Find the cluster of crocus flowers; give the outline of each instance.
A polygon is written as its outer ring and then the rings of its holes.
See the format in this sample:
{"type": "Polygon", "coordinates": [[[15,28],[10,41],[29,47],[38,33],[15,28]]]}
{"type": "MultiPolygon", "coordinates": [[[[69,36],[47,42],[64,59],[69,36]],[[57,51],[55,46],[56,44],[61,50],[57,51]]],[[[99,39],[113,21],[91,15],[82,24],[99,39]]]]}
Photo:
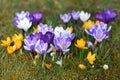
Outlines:
{"type": "Polygon", "coordinates": [[[96,20],[98,20],[106,23],[113,22],[111,21],[115,20],[116,16],[117,16],[117,12],[115,11],[110,10],[112,9],[106,9],[104,8],[102,13],[97,12],[95,15],[96,20]]]}
{"type": "Polygon", "coordinates": [[[69,48],[73,39],[74,39],[75,35],[75,34],[71,32],[71,28],[70,30],[68,29],[64,30],[66,29],[63,29],[63,27],[56,27],[54,30],[54,32],[55,36],[53,41],[54,43],[53,48],[55,48],[57,52],[59,59],[59,61],[57,61],[57,65],[58,63],[61,67],[62,65],[62,55],[63,55],[68,52],[69,52],[70,49],[69,48]]]}
{"type": "Polygon", "coordinates": [[[53,41],[54,37],[54,33],[52,27],[47,25],[48,24],[44,24],[40,23],[41,24],[38,24],[36,32],[29,35],[25,37],[24,42],[24,49],[29,51],[32,52],[33,59],[35,57],[34,52],[38,52],[37,53],[42,55],[42,67],[44,67],[44,65],[45,55],[51,51],[53,49],[49,47],[51,46],[50,45],[53,41]]]}
{"type": "Polygon", "coordinates": [[[1,40],[2,44],[0,45],[7,47],[7,50],[9,54],[11,54],[17,50],[21,48],[22,44],[23,38],[22,34],[17,34],[19,35],[15,34],[14,34],[12,38],[12,39],[9,37],[7,37],[7,40],[1,40]]]}
{"type": "Polygon", "coordinates": [[[64,23],[68,23],[71,19],[72,16],[72,19],[76,21],[81,20],[83,22],[85,22],[90,18],[91,14],[87,12],[81,11],[74,11],[73,9],[72,13],[64,14],[60,14],[60,18],[63,22],[64,23]]]}
{"type": "MultiPolygon", "coordinates": [[[[48,44],[50,44],[53,40],[54,36],[53,29],[45,24],[40,23],[38,27],[38,31],[35,32],[37,33],[33,33],[28,36],[25,37],[24,42],[25,43],[24,48],[29,51],[32,51],[32,53],[35,49],[34,48],[38,40],[39,42],[39,39],[41,43],[41,40],[48,44]]],[[[37,52],[38,52],[38,51],[37,50],[37,52]]],[[[42,54],[42,53],[41,52],[41,54],[42,54]]]]}
{"type": "Polygon", "coordinates": [[[26,36],[27,31],[31,28],[29,27],[32,27],[33,24],[34,26],[38,24],[39,24],[40,20],[41,22],[42,16],[42,12],[35,12],[31,14],[27,11],[25,12],[26,11],[21,11],[19,14],[18,12],[15,14],[14,23],[17,27],[18,28],[22,30],[23,31],[23,35],[26,36]]]}
{"type": "MultiPolygon", "coordinates": [[[[73,28],[74,27],[67,27],[67,26],[71,26],[68,24],[72,19],[71,24],[73,23],[73,26],[75,26],[75,30],[74,31],[77,32],[77,27],[76,29],[79,20],[83,22],[84,23],[83,28],[84,28],[86,33],[94,38],[96,43],[98,42],[102,42],[103,40],[108,38],[109,34],[110,29],[111,31],[111,25],[108,29],[106,23],[108,23],[114,20],[115,19],[117,14],[116,11],[113,11],[109,9],[105,9],[104,8],[103,13],[96,13],[95,16],[96,22],[88,19],[91,17],[91,14],[87,12],[81,11],[74,11],[74,10],[70,13],[64,14],[60,14],[60,16],[59,16],[62,21],[62,22],[66,24],[66,28],[65,30],[63,27],[57,26],[53,29],[52,26],[48,26],[47,24],[43,24],[41,21],[43,16],[42,12],[34,12],[30,14],[28,11],[22,11],[19,13],[17,13],[15,14],[14,23],[17,27],[17,28],[22,29],[24,36],[24,41],[23,39],[23,35],[21,34],[14,34],[12,38],[8,37],[7,38],[6,40],[1,40],[2,44],[0,45],[7,47],[7,50],[9,54],[11,54],[22,47],[22,42],[24,42],[23,46],[25,50],[30,51],[32,54],[34,60],[35,57],[35,62],[38,55],[42,55],[42,67],[46,66],[46,68],[50,69],[51,65],[52,64],[46,64],[44,63],[45,57],[47,54],[51,52],[52,60],[52,61],[57,60],[56,63],[61,66],[62,66],[62,60],[63,56],[70,52],[70,47],[75,37],[75,33],[73,33],[73,28]],[[28,29],[34,29],[34,31],[32,34],[31,31],[33,31],[28,29]],[[35,54],[33,53],[37,53],[37,57],[35,54]],[[32,27],[34,28],[31,28],[32,27]]],[[[81,36],[79,40],[78,38],[74,44],[74,45],[82,51],[79,53],[86,53],[82,55],[80,54],[81,57],[79,58],[83,59],[83,57],[87,57],[84,59],[87,59],[90,64],[93,65],[98,56],[96,55],[98,54],[93,52],[99,52],[95,50],[95,46],[96,47],[91,41],[93,41],[92,39],[88,40],[90,36],[86,37],[84,35],[84,31],[82,34],[82,38],[81,36]],[[90,51],[88,53],[88,50],[92,50],[90,51]]],[[[87,66],[83,64],[79,64],[78,68],[79,67],[82,71],[83,70],[87,68],[87,66]]],[[[106,65],[105,64],[103,68],[106,70],[108,69],[108,66],[106,65]]],[[[79,30],[82,32],[82,29],[79,30]]],[[[80,28],[82,28],[81,26],[80,28]]],[[[74,53],[73,51],[72,53],[74,53]]],[[[97,47],[98,49],[98,46],[97,47]]],[[[69,56],[68,57],[69,59],[69,56]]]]}

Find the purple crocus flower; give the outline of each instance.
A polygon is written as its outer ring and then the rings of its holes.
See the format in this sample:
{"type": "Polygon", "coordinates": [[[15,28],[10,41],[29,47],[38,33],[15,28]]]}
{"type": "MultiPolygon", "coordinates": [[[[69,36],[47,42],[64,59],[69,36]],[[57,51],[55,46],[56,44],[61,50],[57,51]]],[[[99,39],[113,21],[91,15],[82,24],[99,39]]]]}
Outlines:
{"type": "Polygon", "coordinates": [[[60,18],[64,23],[68,23],[69,22],[71,18],[71,14],[69,13],[67,14],[60,14],[60,18]]]}
{"type": "Polygon", "coordinates": [[[59,37],[70,38],[72,42],[73,38],[74,40],[75,34],[73,33],[71,33],[67,30],[63,29],[63,27],[57,27],[59,26],[55,27],[54,31],[55,37],[55,38],[59,37]]]}
{"type": "Polygon", "coordinates": [[[43,35],[47,34],[45,33],[48,32],[52,32],[53,34],[53,30],[52,26],[47,26],[49,25],[45,24],[40,23],[39,25],[38,32],[42,32],[43,35]]]}
{"type": "Polygon", "coordinates": [[[43,40],[49,44],[53,41],[54,37],[54,34],[51,32],[45,32],[47,33],[43,36],[43,40]]]}
{"type": "Polygon", "coordinates": [[[42,15],[42,12],[33,12],[30,17],[32,22],[34,23],[38,23],[37,24],[41,21],[43,13],[42,15]]]}
{"type": "Polygon", "coordinates": [[[38,53],[43,55],[48,53],[53,49],[50,49],[52,48],[48,49],[48,43],[46,43],[42,40],[38,40],[35,46],[35,51],[38,53]]]}
{"type": "Polygon", "coordinates": [[[30,20],[30,14],[27,10],[26,12],[22,11],[20,12],[22,13],[17,13],[15,14],[14,23],[19,29],[23,29],[25,32],[31,27],[32,23],[30,20]]]}
{"type": "Polygon", "coordinates": [[[106,23],[113,22],[111,21],[115,20],[116,16],[117,16],[117,12],[115,11],[110,10],[112,9],[106,9],[104,8],[102,13],[98,13],[98,11],[95,15],[95,17],[96,19],[106,23]]]}
{"type": "Polygon", "coordinates": [[[89,31],[85,29],[85,30],[87,33],[88,34],[94,37],[94,39],[98,42],[100,42],[107,38],[108,38],[109,31],[111,30],[111,25],[107,30],[107,24],[106,24],[102,22],[98,23],[100,24],[95,24],[94,26],[90,27],[90,30],[89,31]]]}
{"type": "Polygon", "coordinates": [[[24,40],[24,45],[25,43],[24,48],[24,49],[32,52],[34,51],[34,48],[37,41],[37,38],[32,34],[28,36],[26,36],[26,38],[24,40]]]}
{"type": "Polygon", "coordinates": [[[79,17],[80,13],[79,11],[75,12],[74,9],[71,14],[73,19],[76,20],[76,21],[80,19],[80,15],[79,17]]]}
{"type": "Polygon", "coordinates": [[[64,54],[69,51],[69,48],[71,44],[71,40],[69,38],[59,37],[57,38],[55,38],[54,41],[54,45],[57,51],[62,51],[63,53],[64,54]]]}

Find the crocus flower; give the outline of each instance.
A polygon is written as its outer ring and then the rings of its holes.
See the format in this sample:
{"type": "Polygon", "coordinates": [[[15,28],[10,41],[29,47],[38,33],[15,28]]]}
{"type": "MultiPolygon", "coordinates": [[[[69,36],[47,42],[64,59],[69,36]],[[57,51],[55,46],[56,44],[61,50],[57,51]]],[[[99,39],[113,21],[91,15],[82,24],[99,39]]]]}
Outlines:
{"type": "Polygon", "coordinates": [[[48,43],[46,43],[42,40],[38,40],[36,43],[35,47],[35,51],[38,53],[43,55],[48,53],[52,50],[50,49],[48,49],[48,43]]]}
{"type": "Polygon", "coordinates": [[[24,49],[32,52],[34,51],[34,48],[37,41],[37,38],[32,34],[28,36],[26,36],[26,38],[24,40],[24,49]]]}
{"type": "Polygon", "coordinates": [[[80,20],[84,22],[86,22],[90,17],[91,16],[90,13],[84,12],[85,11],[81,11],[80,14],[80,20]]]}
{"type": "Polygon", "coordinates": [[[48,33],[47,31],[44,35],[40,32],[34,34],[34,35],[38,41],[40,39],[43,40],[45,42],[47,42],[49,44],[53,41],[54,37],[54,33],[48,31],[48,33]]]}
{"type": "Polygon", "coordinates": [[[12,45],[11,47],[11,45],[7,47],[7,50],[9,54],[13,54],[11,53],[15,52],[16,48],[16,45],[12,45]]]}
{"type": "Polygon", "coordinates": [[[75,12],[74,9],[71,14],[73,19],[77,21],[77,19],[78,21],[80,17],[79,16],[80,12],[79,11],[75,12]]]}
{"type": "Polygon", "coordinates": [[[98,13],[98,11],[95,15],[96,20],[99,20],[106,23],[113,22],[111,21],[115,20],[116,16],[117,16],[117,12],[115,11],[110,10],[112,9],[106,9],[104,8],[102,13],[98,13]]]}
{"type": "Polygon", "coordinates": [[[89,48],[93,48],[94,47],[92,42],[91,41],[87,41],[87,44],[89,48]]]}
{"type": "Polygon", "coordinates": [[[84,31],[88,32],[86,33],[94,37],[94,39],[98,42],[100,42],[105,39],[108,38],[109,31],[111,30],[111,25],[107,30],[107,24],[105,24],[102,22],[98,23],[100,24],[96,24],[92,27],[90,27],[89,31],[87,30],[84,31]]]}
{"type": "Polygon", "coordinates": [[[83,27],[88,30],[89,30],[90,27],[94,25],[94,21],[88,20],[88,21],[84,23],[83,27]]]}
{"type": "Polygon", "coordinates": [[[67,29],[65,30],[68,30],[71,34],[73,31],[73,27],[67,27],[67,29]]]}
{"type": "Polygon", "coordinates": [[[64,33],[66,31],[62,28],[64,27],[57,27],[59,26],[55,27],[54,32],[56,38],[60,36],[60,33],[64,33]]]}
{"type": "Polygon", "coordinates": [[[1,40],[2,44],[0,45],[5,46],[6,46],[6,47],[10,45],[12,41],[10,37],[7,37],[7,40],[1,40]]]}
{"type": "Polygon", "coordinates": [[[13,42],[14,40],[14,45],[16,45],[16,50],[20,49],[22,45],[23,37],[23,35],[21,34],[16,35],[18,34],[14,34],[12,38],[13,42]]]}
{"type": "Polygon", "coordinates": [[[15,14],[14,23],[19,29],[23,29],[26,33],[27,31],[30,27],[31,27],[32,23],[30,20],[30,16],[29,12],[26,12],[22,11],[21,13],[17,13],[15,14]]]}
{"type": "Polygon", "coordinates": [[[12,36],[12,39],[9,37],[8,36],[6,42],[5,40],[1,40],[2,42],[1,46],[2,44],[2,46],[6,46],[7,48],[8,53],[11,54],[16,50],[18,50],[20,47],[21,49],[23,37],[22,34],[17,34],[19,35],[15,34],[12,36]]]}
{"type": "Polygon", "coordinates": [[[60,14],[60,18],[64,23],[68,23],[69,22],[71,18],[71,14],[69,13],[67,14],[60,14]]]}
{"type": "Polygon", "coordinates": [[[56,27],[54,30],[55,38],[59,37],[70,38],[72,42],[73,38],[74,40],[75,34],[70,32],[70,30],[66,29],[66,30],[62,28],[64,27],[56,27]]]}
{"type": "Polygon", "coordinates": [[[42,17],[42,12],[33,12],[30,17],[32,22],[34,23],[38,23],[37,24],[41,21],[42,17]]]}
{"type": "Polygon", "coordinates": [[[38,24],[36,28],[34,27],[33,26],[34,32],[35,33],[37,33],[40,26],[38,24]]]}
{"type": "Polygon", "coordinates": [[[94,61],[97,59],[95,58],[96,56],[95,52],[93,55],[90,51],[87,56],[87,60],[88,60],[90,64],[94,64],[94,61]]]}
{"type": "Polygon", "coordinates": [[[38,32],[42,32],[43,35],[47,34],[45,33],[48,32],[53,32],[53,30],[52,26],[47,26],[49,25],[40,23],[38,26],[38,32]]]}
{"type": "Polygon", "coordinates": [[[54,39],[54,44],[57,51],[62,51],[63,53],[64,54],[69,51],[69,48],[71,44],[71,40],[69,38],[59,37],[54,39]]]}
{"type": "Polygon", "coordinates": [[[54,37],[54,34],[51,32],[45,32],[47,33],[43,36],[43,40],[49,44],[53,41],[54,37]]]}
{"type": "Polygon", "coordinates": [[[75,46],[81,49],[87,49],[87,47],[85,47],[86,43],[86,41],[85,40],[81,38],[80,40],[77,40],[77,45],[75,42],[75,46]]]}

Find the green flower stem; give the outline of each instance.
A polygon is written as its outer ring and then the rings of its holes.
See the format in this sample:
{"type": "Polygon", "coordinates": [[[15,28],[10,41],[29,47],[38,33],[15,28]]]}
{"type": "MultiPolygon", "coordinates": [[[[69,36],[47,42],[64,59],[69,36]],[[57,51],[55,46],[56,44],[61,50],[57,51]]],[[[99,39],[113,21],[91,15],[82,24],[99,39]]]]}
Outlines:
{"type": "Polygon", "coordinates": [[[24,38],[26,36],[26,32],[22,29],[22,34],[24,38]]]}
{"type": "Polygon", "coordinates": [[[44,68],[44,64],[45,56],[47,55],[42,55],[42,68],[44,68]]]}

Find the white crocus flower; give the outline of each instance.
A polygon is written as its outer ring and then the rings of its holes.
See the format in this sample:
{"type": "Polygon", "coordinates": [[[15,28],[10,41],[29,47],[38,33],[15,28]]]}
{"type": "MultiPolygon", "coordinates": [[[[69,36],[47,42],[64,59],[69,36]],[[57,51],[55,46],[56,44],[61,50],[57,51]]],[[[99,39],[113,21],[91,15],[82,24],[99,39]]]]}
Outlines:
{"type": "Polygon", "coordinates": [[[18,23],[17,27],[20,29],[23,29],[26,33],[27,31],[31,26],[32,24],[32,22],[29,22],[31,21],[27,18],[22,18],[24,19],[21,19],[18,23]]]}
{"type": "Polygon", "coordinates": [[[66,31],[62,28],[64,27],[57,27],[59,26],[55,27],[54,32],[56,38],[60,36],[60,33],[64,33],[66,31]]]}
{"type": "Polygon", "coordinates": [[[24,11],[19,12],[21,13],[17,13],[15,14],[14,23],[17,27],[18,28],[24,30],[26,33],[27,31],[30,27],[31,27],[32,23],[30,20],[30,14],[27,10],[26,12],[24,11]]]}
{"type": "Polygon", "coordinates": [[[80,14],[80,20],[84,22],[86,22],[90,17],[91,16],[90,13],[84,12],[85,11],[81,11],[80,14]]]}

